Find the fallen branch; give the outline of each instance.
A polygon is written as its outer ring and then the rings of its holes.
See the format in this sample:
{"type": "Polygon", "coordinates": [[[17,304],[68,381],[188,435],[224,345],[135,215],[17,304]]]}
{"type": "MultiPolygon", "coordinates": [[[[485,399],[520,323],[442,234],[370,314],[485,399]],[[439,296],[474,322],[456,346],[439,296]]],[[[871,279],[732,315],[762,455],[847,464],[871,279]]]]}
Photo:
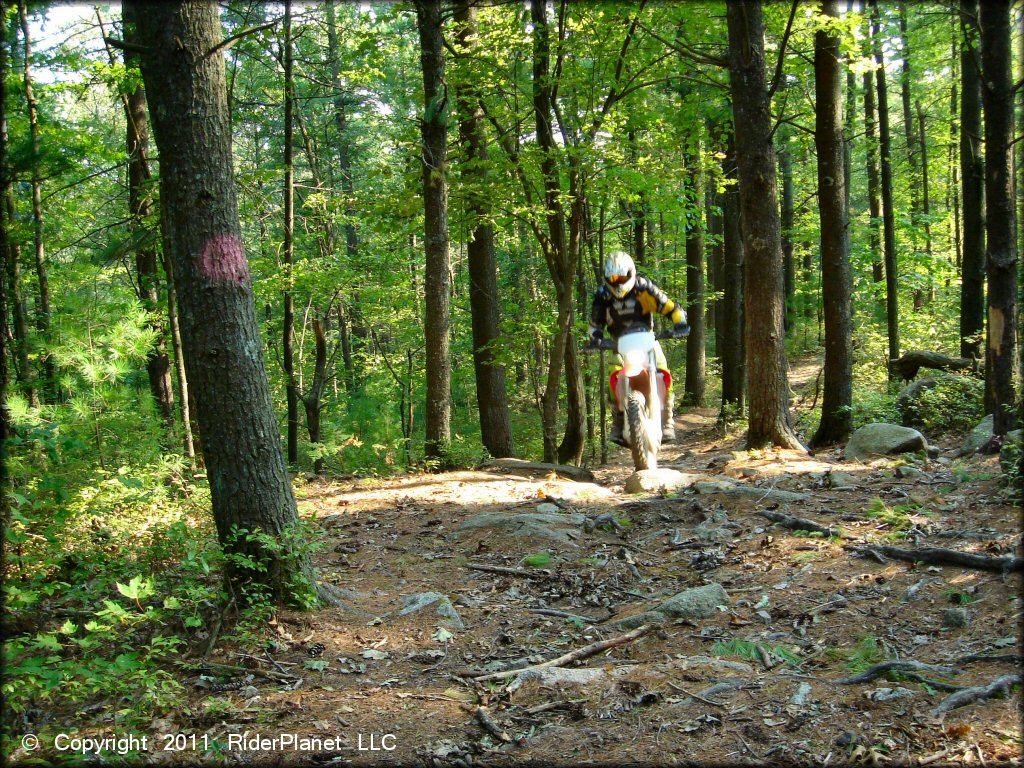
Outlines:
{"type": "Polygon", "coordinates": [[[539,462],[534,462],[511,458],[491,459],[480,466],[479,469],[500,472],[527,472],[548,474],[553,473],[563,475],[575,481],[588,482],[594,482],[594,475],[588,470],[573,466],[539,462]]]}
{"type": "Polygon", "coordinates": [[[874,545],[863,547],[848,545],[847,549],[863,556],[878,558],[886,557],[911,562],[923,562],[936,565],[949,565],[1002,573],[1024,571],[1024,558],[1012,556],[995,557],[964,552],[950,549],[929,547],[917,549],[906,549],[885,545],[874,545]]]}
{"type": "Polygon", "coordinates": [[[877,678],[889,672],[905,672],[909,671],[922,672],[930,672],[945,676],[954,676],[959,674],[959,670],[949,667],[934,665],[912,660],[890,660],[873,666],[859,674],[838,679],[832,682],[841,685],[847,685],[868,682],[877,678]]]}
{"type": "Polygon", "coordinates": [[[476,709],[475,715],[477,720],[484,729],[491,735],[500,741],[510,743],[512,740],[511,736],[498,725],[490,716],[486,708],[481,706],[476,709]]]}
{"type": "Polygon", "coordinates": [[[523,569],[510,567],[470,563],[466,563],[464,567],[473,570],[517,577],[530,578],[534,578],[540,576],[551,576],[550,571],[546,570],[527,571],[523,569]]]}
{"type": "Polygon", "coordinates": [[[580,621],[592,624],[597,623],[601,620],[581,615],[555,609],[538,608],[528,609],[528,613],[554,617],[580,621]]]}
{"type": "Polygon", "coordinates": [[[557,709],[563,709],[577,707],[583,704],[587,703],[588,699],[582,698],[580,699],[566,700],[562,700],[541,704],[525,709],[526,715],[534,715],[557,709]]]}
{"type": "Polygon", "coordinates": [[[905,353],[900,359],[890,361],[890,369],[904,380],[914,379],[921,367],[944,370],[977,372],[978,366],[978,361],[970,358],[955,358],[931,351],[913,351],[905,353]]]}
{"type": "Polygon", "coordinates": [[[949,696],[930,711],[930,717],[937,717],[954,709],[959,708],[980,700],[992,698],[1001,693],[1009,696],[1012,686],[1020,682],[1021,678],[1019,673],[1001,676],[987,685],[964,689],[949,696]]]}
{"type": "Polygon", "coordinates": [[[473,682],[483,682],[491,680],[502,679],[527,671],[561,666],[584,659],[615,647],[627,644],[645,635],[654,629],[658,625],[652,624],[645,624],[621,636],[593,643],[589,645],[563,655],[549,661],[521,668],[486,674],[471,678],[473,682]]]}
{"type": "Polygon", "coordinates": [[[767,510],[756,510],[758,514],[788,529],[795,530],[804,530],[821,533],[827,536],[843,537],[850,538],[841,528],[834,526],[827,526],[808,519],[788,515],[767,510]]]}

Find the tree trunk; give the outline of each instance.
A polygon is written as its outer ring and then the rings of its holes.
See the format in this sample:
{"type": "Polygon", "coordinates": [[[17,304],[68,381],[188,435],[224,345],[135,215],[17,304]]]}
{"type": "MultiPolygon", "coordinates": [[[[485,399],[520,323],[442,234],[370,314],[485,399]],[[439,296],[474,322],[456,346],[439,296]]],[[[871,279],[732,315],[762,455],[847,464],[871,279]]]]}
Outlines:
{"type": "Polygon", "coordinates": [[[884,281],[884,265],[881,253],[881,239],[879,235],[881,220],[880,174],[877,161],[878,147],[876,132],[876,115],[874,85],[874,77],[869,71],[863,74],[864,94],[866,161],[867,189],[870,221],[869,226],[869,245],[872,261],[872,278],[875,283],[884,281]]]}
{"type": "MultiPolygon", "coordinates": [[[[491,211],[487,190],[487,153],[478,92],[467,85],[459,93],[459,135],[464,154],[462,175],[470,189],[467,213],[473,223],[473,229],[467,245],[473,342],[473,354],[482,443],[492,457],[511,457],[514,451],[507,400],[505,367],[494,359],[500,339],[497,275],[493,224],[489,224],[491,211]]],[[[455,20],[458,25],[457,41],[460,52],[470,58],[477,45],[476,0],[460,0],[455,7],[455,20]]]]}
{"type": "MultiPolygon", "coordinates": [[[[22,288],[21,261],[21,245],[11,238],[7,247],[7,270],[4,276],[8,285],[13,323],[14,357],[16,361],[16,376],[20,390],[32,408],[39,407],[39,396],[29,356],[29,336],[27,312],[22,288]]],[[[8,184],[4,197],[4,208],[8,222],[15,222],[16,216],[12,185],[8,184]]]]}
{"type": "Polygon", "coordinates": [[[294,468],[298,462],[298,388],[295,372],[294,293],[294,146],[294,97],[293,52],[291,34],[291,0],[285,0],[284,9],[283,39],[281,43],[283,57],[284,95],[283,113],[284,119],[284,142],[283,237],[282,256],[285,288],[283,298],[282,355],[285,378],[287,419],[287,461],[294,468]]]}
{"type": "MultiPolygon", "coordinates": [[[[344,196],[346,216],[344,226],[346,255],[353,263],[358,253],[358,234],[355,227],[354,186],[351,165],[351,148],[352,140],[349,134],[347,108],[348,97],[344,90],[340,75],[340,58],[338,42],[338,27],[335,16],[335,0],[327,0],[326,7],[327,37],[333,87],[335,91],[333,106],[337,137],[338,166],[341,190],[344,196]]],[[[366,336],[357,332],[358,294],[352,296],[348,311],[344,311],[340,304],[339,317],[339,329],[343,337],[343,360],[345,371],[344,382],[349,398],[355,393],[357,379],[354,364],[353,351],[354,341],[366,336]],[[351,324],[352,332],[348,332],[351,324]]]]}
{"type": "Polygon", "coordinates": [[[415,0],[420,42],[425,110],[421,125],[423,188],[425,211],[425,327],[426,360],[425,457],[447,467],[449,461],[451,407],[450,400],[450,263],[448,223],[447,148],[448,95],[445,80],[445,58],[442,25],[441,4],[430,0],[415,0]]]}
{"type": "Polygon", "coordinates": [[[188,380],[185,367],[183,347],[177,308],[178,302],[173,273],[173,268],[169,254],[169,238],[166,232],[165,219],[162,215],[161,227],[164,232],[163,239],[164,246],[163,261],[167,281],[168,303],[168,313],[172,346],[175,357],[175,371],[178,384],[180,403],[180,412],[183,428],[183,441],[185,453],[190,460],[194,460],[196,456],[195,433],[192,421],[193,417],[192,400],[189,393],[188,380]]]}
{"type": "Polygon", "coordinates": [[[780,226],[777,196],[776,164],[771,136],[772,122],[765,71],[764,30],[761,4],[727,0],[727,21],[729,36],[729,63],[740,187],[740,199],[746,272],[744,284],[745,337],[748,354],[749,422],[748,447],[753,448],[774,445],[799,450],[803,448],[789,423],[783,320],[784,293],[780,226]]]}
{"type": "MultiPolygon", "coordinates": [[[[302,398],[310,442],[316,446],[322,445],[321,419],[323,394],[327,384],[327,370],[328,360],[325,324],[329,323],[332,307],[328,307],[323,324],[318,316],[313,318],[313,327],[315,343],[315,356],[313,380],[308,391],[302,398]]],[[[321,475],[324,471],[324,456],[318,456],[314,460],[314,474],[321,475]]]]}
{"type": "MultiPolygon", "coordinates": [[[[720,327],[720,355],[722,371],[722,421],[734,420],[742,416],[745,403],[745,383],[746,377],[744,339],[744,250],[742,237],[739,192],[734,182],[722,191],[723,247],[723,280],[722,321],[720,327]]],[[[734,138],[731,129],[726,138],[726,146],[722,162],[724,178],[735,182],[737,176],[734,138]]]]}
{"type": "Polygon", "coordinates": [[[872,36],[876,68],[879,132],[881,159],[881,184],[886,290],[886,312],[889,359],[894,360],[900,356],[898,313],[898,285],[892,167],[886,76],[879,26],[878,0],[871,0],[872,36]]]}
{"type": "MultiPolygon", "coordinates": [[[[852,382],[853,376],[851,279],[846,211],[843,124],[843,102],[839,37],[821,28],[815,35],[815,102],[816,108],[815,145],[818,163],[818,199],[821,227],[822,284],[825,328],[824,386],[821,422],[811,442],[816,447],[842,442],[849,434],[852,426],[852,382]]],[[[839,17],[838,0],[822,0],[822,13],[834,19],[839,17]]]]}
{"type": "MultiPolygon", "coordinates": [[[[151,176],[149,165],[149,134],[146,113],[146,97],[144,88],[140,82],[129,95],[121,97],[125,111],[127,136],[129,211],[136,255],[137,295],[149,314],[149,324],[157,336],[147,356],[147,369],[151,393],[168,431],[174,428],[174,401],[166,339],[166,330],[160,316],[158,258],[156,250],[146,230],[151,213],[152,200],[146,186],[151,176]]],[[[132,42],[135,23],[132,13],[133,9],[129,6],[123,14],[126,42],[132,42]]],[[[126,54],[126,65],[137,67],[137,56],[126,54]]],[[[108,49],[112,65],[115,61],[113,50],[108,49]]]]}
{"type": "Polygon", "coordinates": [[[309,605],[317,599],[312,567],[289,532],[297,523],[296,505],[284,459],[259,337],[248,263],[244,252],[234,184],[223,56],[213,53],[223,36],[216,3],[144,3],[134,0],[142,73],[150,103],[150,115],[161,159],[161,201],[166,213],[167,236],[179,302],[183,348],[191,385],[195,394],[218,538],[228,555],[227,579],[241,601],[253,597],[252,585],[259,585],[280,600],[309,605]],[[245,566],[248,557],[266,567],[258,569],[245,566]]]}
{"type": "Polygon", "coordinates": [[[51,342],[50,335],[51,315],[50,298],[44,241],[44,220],[41,195],[42,177],[38,109],[33,87],[31,69],[31,41],[25,0],[18,0],[18,10],[24,45],[24,90],[27,104],[31,141],[31,180],[33,237],[34,255],[39,295],[35,326],[40,336],[40,356],[43,362],[43,372],[42,391],[44,400],[52,403],[57,400],[57,384],[54,360],[49,346],[51,342]]]}
{"type": "Polygon", "coordinates": [[[705,399],[705,346],[706,328],[705,324],[704,247],[702,212],[703,193],[701,175],[698,167],[699,151],[687,157],[689,167],[686,173],[691,191],[690,198],[696,211],[688,219],[685,248],[687,269],[686,273],[687,317],[692,330],[686,341],[686,365],[683,400],[686,405],[703,407],[705,399]]]}
{"type": "Polygon", "coordinates": [[[961,72],[960,170],[963,208],[960,327],[960,353],[962,357],[982,358],[982,338],[985,328],[985,166],[982,144],[982,111],[981,80],[977,65],[979,53],[978,0],[960,0],[962,43],[960,58],[961,72]]]}
{"type": "Polygon", "coordinates": [[[721,209],[722,195],[716,191],[715,184],[708,184],[706,206],[709,238],[712,245],[709,256],[708,273],[712,291],[717,297],[712,303],[710,316],[714,337],[714,352],[716,359],[721,357],[721,339],[724,303],[721,294],[724,288],[724,227],[721,209]]]}
{"type": "Polygon", "coordinates": [[[779,153],[778,162],[781,179],[781,227],[784,281],[784,328],[788,332],[793,326],[796,279],[796,264],[794,259],[792,233],[795,218],[794,203],[792,152],[789,145],[790,139],[789,133],[784,125],[779,131],[779,153]]]}
{"type": "Polygon", "coordinates": [[[544,181],[547,242],[542,244],[549,271],[556,291],[557,323],[549,350],[549,362],[542,402],[543,422],[544,461],[551,462],[558,461],[557,424],[562,367],[567,357],[566,346],[572,342],[570,338],[575,266],[568,258],[564,214],[561,201],[562,193],[552,122],[552,86],[550,78],[550,44],[545,2],[533,0],[531,4],[531,20],[533,24],[533,101],[537,142],[541,152],[541,170],[544,181]]]}
{"type": "Polygon", "coordinates": [[[1017,318],[1018,262],[1013,175],[1013,120],[1014,92],[1011,68],[1012,54],[1011,39],[1010,0],[985,0],[980,5],[981,50],[986,159],[985,190],[987,204],[986,233],[987,312],[986,359],[986,410],[993,414],[993,434],[1000,437],[1016,427],[1014,378],[1017,374],[1017,318]]]}

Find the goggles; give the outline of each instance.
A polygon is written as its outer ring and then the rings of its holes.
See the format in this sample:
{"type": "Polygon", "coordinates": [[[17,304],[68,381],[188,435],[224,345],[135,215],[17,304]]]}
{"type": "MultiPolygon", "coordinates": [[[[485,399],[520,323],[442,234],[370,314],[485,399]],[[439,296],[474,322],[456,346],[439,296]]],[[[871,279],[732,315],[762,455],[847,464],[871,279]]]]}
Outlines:
{"type": "Polygon", "coordinates": [[[616,285],[621,285],[627,283],[632,277],[628,275],[613,275],[606,278],[606,280],[609,284],[616,285]]]}

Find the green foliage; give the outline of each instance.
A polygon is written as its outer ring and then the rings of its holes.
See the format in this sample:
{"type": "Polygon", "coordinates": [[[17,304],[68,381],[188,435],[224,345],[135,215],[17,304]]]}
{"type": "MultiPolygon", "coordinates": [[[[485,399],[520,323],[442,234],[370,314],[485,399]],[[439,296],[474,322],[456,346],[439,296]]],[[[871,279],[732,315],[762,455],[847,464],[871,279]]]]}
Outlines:
{"type": "Polygon", "coordinates": [[[852,673],[858,673],[883,660],[884,654],[876,637],[872,635],[864,635],[848,653],[846,666],[852,673]]]}
{"type": "Polygon", "coordinates": [[[525,565],[532,567],[541,568],[548,566],[551,562],[551,555],[547,552],[541,552],[526,557],[523,561],[525,565]]]}
{"type": "Polygon", "coordinates": [[[906,406],[904,414],[905,423],[922,427],[929,435],[938,435],[950,433],[964,433],[973,428],[984,416],[984,381],[971,377],[961,376],[950,378],[939,378],[935,385],[923,391],[918,398],[906,406]]]}
{"type": "Polygon", "coordinates": [[[794,653],[783,646],[764,643],[757,643],[736,638],[724,641],[720,640],[715,642],[711,650],[712,654],[734,656],[755,661],[761,661],[762,651],[783,661],[792,666],[799,666],[802,662],[794,653]]]}

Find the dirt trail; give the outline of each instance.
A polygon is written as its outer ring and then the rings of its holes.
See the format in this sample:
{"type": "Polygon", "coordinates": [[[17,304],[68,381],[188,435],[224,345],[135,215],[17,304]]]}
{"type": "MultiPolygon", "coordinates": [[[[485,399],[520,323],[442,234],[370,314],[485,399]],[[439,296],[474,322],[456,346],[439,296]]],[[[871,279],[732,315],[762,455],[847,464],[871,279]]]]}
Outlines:
{"type": "MultiPolygon", "coordinates": [[[[302,513],[316,514],[326,542],[317,566],[341,591],[349,608],[277,616],[278,647],[256,664],[262,672],[286,671],[277,681],[257,675],[248,693],[196,691],[195,709],[211,734],[222,741],[230,731],[342,738],[342,746],[319,757],[326,764],[514,765],[636,764],[867,761],[998,764],[1020,755],[1019,692],[954,710],[941,722],[928,716],[950,685],[978,686],[1013,672],[1020,607],[1018,577],[859,558],[836,542],[777,527],[756,513],[764,508],[841,526],[852,536],[907,546],[941,546],[999,555],[1019,545],[1018,515],[1000,493],[994,459],[917,461],[909,477],[895,477],[896,461],[844,465],[831,453],[810,458],[786,451],[744,452],[736,435],[719,432],[714,408],[678,414],[679,442],[663,451],[664,466],[803,496],[780,502],[769,494],[697,493],[627,497],[621,489],[630,472],[628,452],[612,447],[610,465],[594,469],[596,483],[574,482],[556,476],[469,471],[334,484],[313,482],[299,487],[302,513]],[[731,604],[707,620],[668,622],[641,638],[581,662],[592,679],[582,685],[533,679],[510,687],[503,680],[474,684],[469,679],[501,662],[523,667],[625,632],[615,621],[708,581],[723,585],[731,604]],[[483,513],[581,515],[590,519],[561,540],[484,527],[459,531],[459,525],[483,513]],[[907,676],[841,686],[834,681],[879,661],[896,658],[957,667],[958,675],[922,683],[907,676]],[[431,607],[403,616],[403,599],[426,591],[446,594],[464,626],[460,628],[431,607]],[[957,661],[972,654],[1002,657],[993,661],[957,661]],[[320,643],[319,665],[308,663],[320,643]]],[[[229,760],[267,759],[258,751],[230,753],[229,760]]],[[[238,664],[232,648],[218,646],[220,661],[238,664]]],[[[304,763],[306,756],[277,752],[274,758],[304,763]]]]}

